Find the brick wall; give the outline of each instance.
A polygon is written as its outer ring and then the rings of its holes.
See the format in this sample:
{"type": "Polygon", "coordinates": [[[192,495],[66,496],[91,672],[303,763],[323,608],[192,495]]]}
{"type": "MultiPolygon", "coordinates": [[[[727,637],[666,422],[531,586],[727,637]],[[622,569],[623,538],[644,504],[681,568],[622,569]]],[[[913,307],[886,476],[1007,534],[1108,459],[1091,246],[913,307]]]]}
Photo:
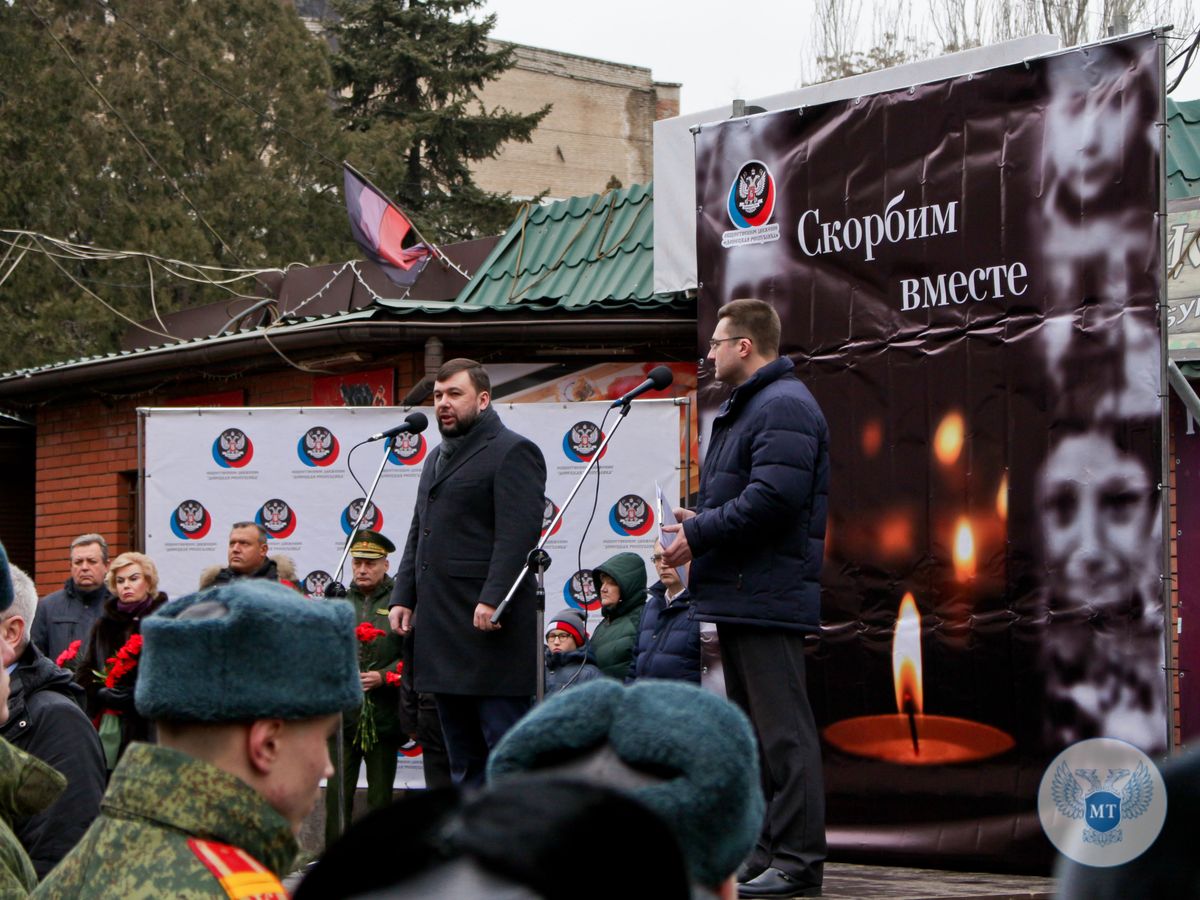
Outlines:
{"type": "MultiPolygon", "coordinates": [[[[136,496],[130,488],[136,486],[137,454],[137,407],[180,405],[179,400],[220,391],[242,391],[247,406],[301,406],[313,403],[312,375],[289,369],[231,380],[215,386],[213,382],[178,383],[167,390],[125,398],[90,397],[52,402],[40,408],[36,422],[35,535],[34,576],[41,594],[60,588],[69,574],[68,549],[71,539],[85,532],[100,532],[109,543],[111,556],[130,549],[136,514],[136,496]]],[[[421,364],[415,353],[401,356],[396,365],[398,397],[408,391],[421,364]]]]}
{"type": "Polygon", "coordinates": [[[651,70],[515,44],[516,65],[480,92],[484,105],[529,113],[550,102],[553,108],[534,133],[531,144],[509,142],[496,159],[480,161],[472,169],[478,184],[488,191],[507,191],[520,198],[546,192],[554,199],[602,192],[614,176],[625,188],[652,180],[652,126],[657,117],[678,114],[679,86],[652,81],[651,70]]]}

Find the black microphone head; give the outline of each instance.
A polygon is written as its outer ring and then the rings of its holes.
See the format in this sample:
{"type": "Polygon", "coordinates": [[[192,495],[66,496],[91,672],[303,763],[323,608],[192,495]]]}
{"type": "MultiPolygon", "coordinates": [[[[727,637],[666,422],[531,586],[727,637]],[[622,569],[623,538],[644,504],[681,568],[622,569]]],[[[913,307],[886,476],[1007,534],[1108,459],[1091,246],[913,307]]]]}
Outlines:
{"type": "Polygon", "coordinates": [[[418,411],[414,411],[407,416],[405,420],[410,429],[411,433],[422,433],[428,426],[428,417],[423,413],[418,411]]]}
{"type": "Polygon", "coordinates": [[[673,380],[673,374],[670,368],[666,366],[657,366],[648,373],[647,378],[654,383],[654,390],[662,390],[672,384],[673,380]]]}

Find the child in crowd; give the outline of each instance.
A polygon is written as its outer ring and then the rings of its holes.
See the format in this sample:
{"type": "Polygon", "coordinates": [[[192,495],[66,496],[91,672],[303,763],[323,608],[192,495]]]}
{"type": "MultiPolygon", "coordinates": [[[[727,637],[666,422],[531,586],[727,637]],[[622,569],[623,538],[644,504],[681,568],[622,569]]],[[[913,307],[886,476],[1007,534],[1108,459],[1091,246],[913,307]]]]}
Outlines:
{"type": "Polygon", "coordinates": [[[544,693],[547,697],[568,688],[603,676],[595,663],[582,615],[576,610],[564,610],[549,621],[546,632],[545,661],[545,684],[544,693]]]}

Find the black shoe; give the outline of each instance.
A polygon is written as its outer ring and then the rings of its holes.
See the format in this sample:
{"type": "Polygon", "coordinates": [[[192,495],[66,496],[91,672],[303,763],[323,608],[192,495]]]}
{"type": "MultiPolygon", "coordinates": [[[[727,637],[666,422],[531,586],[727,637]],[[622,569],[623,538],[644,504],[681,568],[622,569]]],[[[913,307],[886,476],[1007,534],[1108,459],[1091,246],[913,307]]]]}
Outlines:
{"type": "Polygon", "coordinates": [[[736,880],[739,885],[743,884],[759,876],[767,867],[766,865],[748,860],[738,867],[736,874],[736,880]]]}
{"type": "Polygon", "coordinates": [[[738,898],[782,898],[819,897],[822,892],[820,884],[804,883],[774,867],[766,869],[755,878],[738,886],[738,898]]]}

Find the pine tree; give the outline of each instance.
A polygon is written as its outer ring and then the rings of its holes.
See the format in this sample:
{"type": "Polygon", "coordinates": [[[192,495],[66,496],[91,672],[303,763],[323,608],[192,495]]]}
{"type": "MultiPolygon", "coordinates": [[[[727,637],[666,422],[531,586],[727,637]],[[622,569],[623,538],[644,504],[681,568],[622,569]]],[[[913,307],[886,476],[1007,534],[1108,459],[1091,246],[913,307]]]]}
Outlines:
{"type": "Polygon", "coordinates": [[[339,47],[332,60],[335,82],[346,91],[341,113],[354,135],[352,150],[359,165],[414,218],[427,237],[434,240],[462,239],[500,232],[510,223],[515,207],[509,196],[487,193],[474,184],[470,163],[495,156],[506,141],[528,141],[535,127],[549,111],[549,105],[527,116],[501,108],[485,109],[476,92],[513,65],[511,51],[489,49],[487,38],[494,24],[494,15],[476,21],[467,16],[481,5],[481,0],[335,0],[334,7],[342,20],[331,28],[339,47]]]}
{"type": "MultiPolygon", "coordinates": [[[[339,186],[345,134],[333,116],[332,83],[324,44],[308,32],[291,6],[272,0],[19,0],[0,6],[0,154],[7,164],[0,186],[0,227],[25,229],[96,247],[146,251],[167,258],[226,267],[280,267],[292,262],[321,263],[354,257],[339,186]]],[[[0,312],[7,324],[6,340],[0,346],[0,370],[114,349],[127,323],[87,293],[92,290],[133,320],[151,317],[151,281],[146,266],[137,262],[58,259],[31,250],[0,288],[0,312]]],[[[228,296],[186,281],[165,279],[160,270],[152,287],[159,312],[228,296]]]]}

